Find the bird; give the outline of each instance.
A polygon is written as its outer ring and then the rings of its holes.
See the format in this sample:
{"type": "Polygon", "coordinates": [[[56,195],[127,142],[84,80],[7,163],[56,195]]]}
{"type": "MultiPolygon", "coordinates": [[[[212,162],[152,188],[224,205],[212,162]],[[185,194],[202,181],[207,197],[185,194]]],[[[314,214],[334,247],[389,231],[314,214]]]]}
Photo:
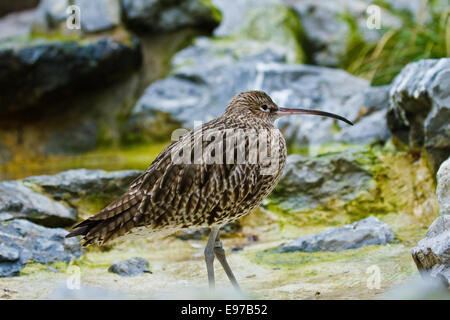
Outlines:
{"type": "Polygon", "coordinates": [[[147,169],[132,182],[127,192],[107,206],[97,214],[92,216],[73,227],[74,231],[65,237],[83,236],[84,245],[100,245],[132,235],[140,237],[160,232],[173,233],[180,230],[197,227],[210,227],[210,232],[204,253],[210,290],[215,288],[214,259],[217,258],[234,288],[241,289],[227,261],[224,248],[220,239],[220,227],[250,213],[270,194],[282,176],[287,157],[286,142],[281,132],[275,125],[275,121],[283,116],[304,114],[330,117],[354,125],[348,119],[333,113],[311,109],[296,109],[279,107],[266,92],[253,90],[240,93],[231,99],[222,115],[189,131],[165,148],[154,160],[147,169]]]}

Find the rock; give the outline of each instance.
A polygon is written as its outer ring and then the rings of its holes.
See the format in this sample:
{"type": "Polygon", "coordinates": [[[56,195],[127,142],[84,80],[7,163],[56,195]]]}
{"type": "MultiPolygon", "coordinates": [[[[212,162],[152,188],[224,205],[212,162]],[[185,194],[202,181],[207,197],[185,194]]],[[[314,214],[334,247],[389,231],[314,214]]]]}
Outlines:
{"type": "Polygon", "coordinates": [[[22,180],[27,184],[39,187],[45,193],[50,195],[55,199],[59,200],[63,199],[68,201],[94,195],[99,196],[103,194],[107,195],[111,197],[118,196],[125,192],[129,187],[132,181],[142,173],[137,170],[116,171],[110,172],[102,170],[94,170],[78,169],[67,171],[53,175],[46,175],[30,177],[22,180]]]}
{"type": "Polygon", "coordinates": [[[363,165],[358,162],[357,154],[350,151],[338,153],[316,157],[307,157],[294,154],[288,156],[286,166],[282,178],[270,197],[277,202],[278,206],[285,210],[293,210],[298,211],[315,208],[321,205],[325,205],[331,198],[338,198],[342,201],[349,201],[357,198],[360,192],[365,190],[369,190],[372,185],[372,177],[370,173],[363,165]]]}
{"type": "Polygon", "coordinates": [[[121,21],[121,7],[120,0],[98,0],[94,1],[88,0],[75,0],[74,3],[76,5],[80,8],[82,15],[82,19],[80,19],[81,25],[82,30],[87,33],[96,32],[102,31],[110,29],[119,25],[121,21]]]}
{"type": "MultiPolygon", "coordinates": [[[[366,42],[375,43],[380,40],[387,28],[399,29],[402,25],[402,20],[391,10],[380,6],[381,24],[381,29],[369,29],[367,25],[368,15],[367,10],[370,5],[379,3],[372,0],[327,0],[323,1],[307,0],[243,0],[236,2],[224,0],[213,0],[215,4],[223,14],[222,24],[214,32],[215,36],[226,36],[238,34],[243,25],[256,10],[261,9],[271,13],[276,6],[295,10],[304,31],[302,39],[308,48],[308,53],[312,63],[323,66],[336,67],[345,54],[348,46],[348,40],[352,32],[349,22],[343,17],[347,15],[356,24],[357,30],[366,42]]],[[[388,0],[386,4],[393,9],[405,11],[417,15],[421,10],[422,0],[410,0],[394,1],[388,0]]],[[[268,17],[263,17],[266,22],[268,17]]]]}
{"type": "Polygon", "coordinates": [[[389,107],[389,86],[382,86],[380,87],[371,87],[355,95],[348,100],[343,108],[345,110],[358,110],[359,114],[354,126],[347,126],[339,122],[338,124],[341,129],[334,137],[335,141],[355,143],[369,143],[375,141],[385,141],[389,139],[390,133],[386,120],[386,114],[389,107]]]}
{"type": "Polygon", "coordinates": [[[414,247],[411,251],[413,259],[421,275],[425,277],[429,276],[442,281],[448,288],[450,284],[450,216],[448,215],[444,215],[437,218],[430,227],[424,239],[420,240],[416,247],[414,247]]]}
{"type": "Polygon", "coordinates": [[[276,250],[280,252],[302,251],[306,252],[325,251],[339,251],[359,248],[370,245],[384,245],[394,241],[395,235],[388,225],[374,217],[371,216],[363,220],[338,228],[332,228],[317,234],[300,237],[295,240],[283,245],[276,250]]]}
{"type": "Polygon", "coordinates": [[[117,261],[112,264],[108,269],[109,272],[115,273],[121,276],[129,277],[130,276],[136,276],[145,273],[153,273],[149,269],[149,265],[148,261],[142,258],[138,257],[134,257],[123,261],[117,261]]]}
{"type": "Polygon", "coordinates": [[[435,173],[442,162],[447,159],[450,154],[450,101],[448,93],[450,89],[450,58],[423,60],[408,64],[394,80],[390,92],[391,105],[387,115],[388,125],[393,135],[401,141],[413,148],[425,147],[430,159],[432,167],[435,173]]]}
{"type": "Polygon", "coordinates": [[[437,173],[437,186],[436,193],[438,198],[440,211],[440,215],[450,215],[450,158],[442,163],[437,173]]]}
{"type": "Polygon", "coordinates": [[[86,34],[104,31],[118,26],[121,22],[121,5],[120,0],[99,0],[95,1],[83,0],[76,0],[72,1],[64,0],[43,0],[38,7],[33,24],[32,29],[35,33],[43,33],[60,32],[64,34],[70,34],[78,30],[68,30],[66,21],[69,17],[68,8],[72,5],[78,6],[80,10],[80,23],[81,31],[86,34]]]}
{"type": "Polygon", "coordinates": [[[28,35],[31,29],[31,25],[34,18],[35,10],[28,10],[22,12],[12,13],[0,19],[0,39],[18,36],[24,36],[28,35]]]}
{"type": "MultiPolygon", "coordinates": [[[[380,7],[380,11],[382,27],[380,30],[376,29],[369,29],[367,26],[367,7],[375,1],[367,0],[328,0],[324,1],[304,0],[300,1],[290,0],[286,0],[284,3],[296,10],[301,20],[309,44],[313,63],[324,66],[335,67],[339,65],[340,60],[346,52],[348,42],[351,32],[350,24],[342,17],[347,15],[356,23],[356,27],[366,42],[375,43],[381,38],[386,27],[397,29],[401,27],[402,24],[400,19],[390,12],[380,7]]],[[[420,0],[412,2],[420,2],[420,0]]]]}
{"type": "Polygon", "coordinates": [[[341,142],[358,143],[369,143],[377,141],[387,141],[390,137],[390,132],[387,126],[386,119],[387,110],[380,110],[365,116],[353,126],[342,129],[339,133],[338,132],[333,140],[341,142]]]}
{"type": "MultiPolygon", "coordinates": [[[[32,26],[32,31],[36,33],[45,33],[56,29],[64,25],[68,16],[67,10],[70,5],[69,0],[41,0],[38,7],[36,11],[35,17],[32,26]]],[[[67,28],[62,29],[67,31],[67,28]]]]}
{"type": "MultiPolygon", "coordinates": [[[[179,53],[173,60],[174,69],[187,65],[196,66],[203,66],[206,60],[210,64],[227,63],[258,58],[259,62],[284,62],[299,63],[304,62],[305,58],[301,42],[303,32],[297,16],[293,10],[276,4],[276,1],[265,0],[261,1],[241,1],[234,3],[230,6],[228,1],[224,4],[222,0],[217,2],[222,9],[223,15],[233,20],[238,19],[238,23],[233,23],[233,28],[216,34],[221,37],[209,38],[198,38],[193,45],[179,53]],[[245,6],[245,10],[236,14],[236,11],[241,11],[241,6],[245,6]],[[240,17],[245,11],[245,17],[240,17]]],[[[225,21],[225,25],[230,24],[225,21]]]]}
{"type": "Polygon", "coordinates": [[[65,239],[65,235],[69,233],[62,228],[52,229],[43,227],[26,220],[16,219],[11,222],[0,224],[0,277],[9,277],[19,275],[21,269],[29,262],[33,262],[47,264],[58,261],[69,262],[74,258],[81,257],[82,251],[78,239],[74,238],[69,239],[65,239]]]}
{"type": "Polygon", "coordinates": [[[11,39],[0,42],[0,85],[3,89],[0,94],[0,114],[6,114],[36,108],[40,115],[53,102],[59,99],[63,100],[78,93],[83,90],[102,87],[127,75],[138,68],[141,62],[140,44],[136,37],[123,42],[109,37],[96,40],[82,42],[68,41],[58,41],[39,39],[11,39]],[[26,95],[22,94],[26,90],[26,95]]]}
{"type": "MultiPolygon", "coordinates": [[[[353,108],[343,109],[347,100],[359,92],[369,87],[367,80],[357,78],[343,71],[315,66],[274,63],[260,63],[258,58],[250,59],[246,61],[231,63],[216,62],[209,60],[201,65],[187,66],[176,69],[170,77],[156,82],[150,86],[136,104],[129,122],[130,131],[145,132],[148,124],[155,120],[155,113],[160,112],[170,114],[172,118],[180,122],[183,126],[192,127],[195,121],[207,121],[222,114],[230,99],[237,93],[247,90],[262,90],[268,92],[280,106],[288,106],[292,108],[319,108],[330,112],[334,112],[352,119],[357,117],[359,110],[353,108]]],[[[278,121],[289,141],[304,147],[312,144],[330,141],[335,133],[334,120],[322,117],[287,117],[278,121]]]]}
{"type": "Polygon", "coordinates": [[[20,181],[5,181],[0,183],[0,220],[8,220],[12,218],[23,218],[48,227],[56,227],[69,226],[73,224],[77,221],[76,209],[66,207],[62,204],[51,199],[37,192],[26,186],[20,181]]]}
{"type": "Polygon", "coordinates": [[[211,4],[210,0],[177,0],[173,1],[155,0],[122,0],[122,6],[126,22],[131,26],[135,28],[149,30],[153,32],[168,32],[177,30],[182,28],[193,27],[197,27],[205,29],[209,31],[213,30],[220,22],[221,16],[220,12],[211,4]]]}

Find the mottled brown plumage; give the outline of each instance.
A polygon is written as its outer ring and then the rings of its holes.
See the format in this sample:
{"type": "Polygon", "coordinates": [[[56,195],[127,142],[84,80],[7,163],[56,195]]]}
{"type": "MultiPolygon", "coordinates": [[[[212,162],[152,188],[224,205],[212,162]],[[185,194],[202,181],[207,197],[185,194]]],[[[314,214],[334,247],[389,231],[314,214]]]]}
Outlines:
{"type": "MultiPolygon", "coordinates": [[[[190,132],[161,152],[145,172],[133,182],[128,192],[105,208],[98,214],[77,225],[77,230],[69,235],[83,235],[87,245],[93,242],[100,244],[132,232],[134,228],[141,227],[148,228],[152,231],[173,230],[202,226],[219,226],[236,219],[251,212],[277,184],[284,166],[286,155],[285,139],[274,126],[270,117],[258,116],[254,114],[262,111],[250,109],[249,105],[261,106],[266,105],[276,108],[272,100],[264,93],[255,91],[238,95],[231,102],[223,115],[190,132]],[[206,164],[174,164],[172,160],[172,151],[187,145],[191,151],[195,145],[194,136],[217,131],[225,132],[223,146],[232,135],[236,136],[250,129],[258,131],[264,130],[275,136],[279,141],[279,167],[275,175],[260,175],[261,165],[248,163],[234,164],[206,164]]],[[[202,141],[203,150],[217,142],[213,141],[202,141]]],[[[249,154],[249,138],[241,140],[247,144],[245,154],[249,154]]]]}
{"type": "MultiPolygon", "coordinates": [[[[160,153],[147,170],[134,181],[127,192],[100,212],[75,226],[76,230],[67,237],[82,235],[86,245],[91,243],[102,244],[127,234],[145,234],[162,231],[171,232],[185,228],[207,226],[216,231],[212,244],[218,240],[218,228],[226,223],[239,218],[251,212],[273,189],[278,183],[285,165],[286,155],[286,143],[281,133],[274,125],[274,121],[282,115],[302,113],[324,115],[347,121],[339,116],[319,111],[279,108],[268,95],[260,91],[250,91],[239,94],[231,100],[223,115],[187,133],[160,153]],[[268,148],[267,153],[271,161],[267,161],[261,154],[257,153],[256,161],[251,157],[252,151],[260,151],[266,141],[268,148]],[[200,144],[204,152],[199,154],[194,151],[200,144]],[[179,162],[181,155],[189,155],[179,162]],[[223,154],[217,151],[223,147],[223,154]]],[[[216,257],[221,249],[216,245],[216,257]]],[[[221,262],[226,264],[224,253],[221,262]]],[[[229,269],[232,282],[234,277],[229,269]]]]}

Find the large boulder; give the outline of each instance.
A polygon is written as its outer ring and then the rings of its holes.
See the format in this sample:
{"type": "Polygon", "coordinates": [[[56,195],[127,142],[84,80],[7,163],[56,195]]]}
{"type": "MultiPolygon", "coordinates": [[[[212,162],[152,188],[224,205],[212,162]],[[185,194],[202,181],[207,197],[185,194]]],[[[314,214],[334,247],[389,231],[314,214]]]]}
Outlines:
{"type": "Polygon", "coordinates": [[[12,13],[4,17],[0,18],[0,39],[18,36],[24,36],[28,35],[31,29],[31,25],[34,18],[35,10],[28,10],[22,12],[12,13]]]}
{"type": "Polygon", "coordinates": [[[94,1],[86,0],[77,0],[73,1],[65,0],[42,0],[36,11],[35,18],[33,23],[32,30],[37,33],[50,32],[58,30],[64,33],[70,33],[75,31],[67,29],[66,22],[73,13],[68,10],[69,6],[74,5],[78,6],[80,10],[80,23],[81,31],[85,33],[99,32],[111,29],[117,26],[121,23],[121,7],[120,0],[98,0],[94,1]]]}
{"type": "Polygon", "coordinates": [[[440,211],[440,215],[450,215],[450,156],[446,161],[442,163],[437,173],[437,187],[436,192],[439,203],[440,211]]]}
{"type": "Polygon", "coordinates": [[[169,32],[188,27],[199,27],[211,31],[220,23],[221,17],[220,11],[215,8],[209,0],[175,0],[171,1],[157,0],[121,0],[125,20],[131,26],[140,29],[149,30],[155,32],[169,32]]]}
{"type": "Polygon", "coordinates": [[[305,252],[326,251],[340,251],[350,249],[354,249],[370,245],[385,245],[393,241],[395,237],[394,233],[387,224],[372,216],[363,220],[337,228],[332,228],[324,231],[317,234],[300,237],[290,242],[283,245],[276,250],[279,252],[304,251],[305,252]]]}
{"type": "MultiPolygon", "coordinates": [[[[305,31],[308,44],[310,48],[310,53],[313,63],[320,65],[334,67],[338,66],[345,54],[353,31],[350,23],[354,23],[357,30],[365,41],[371,43],[375,43],[380,40],[387,27],[394,28],[400,28],[402,24],[401,20],[388,10],[380,7],[381,23],[381,29],[374,28],[370,29],[367,27],[368,15],[367,8],[376,1],[370,0],[328,0],[324,1],[306,0],[299,1],[293,0],[285,0],[284,3],[296,10],[300,18],[305,31]]],[[[409,1],[420,5],[421,0],[409,1]]]]}
{"type": "Polygon", "coordinates": [[[421,275],[425,277],[430,276],[442,280],[448,288],[450,285],[450,215],[444,215],[437,218],[430,227],[424,239],[420,240],[416,247],[414,247],[411,251],[413,259],[421,275]]]}
{"type": "Polygon", "coordinates": [[[79,91],[102,87],[124,76],[137,69],[141,63],[140,45],[137,38],[118,40],[109,37],[90,41],[57,41],[41,39],[11,39],[0,42],[0,85],[2,89],[0,96],[0,114],[4,115],[13,112],[19,112],[33,107],[38,108],[41,113],[48,103],[56,100],[56,98],[63,99],[78,93],[79,91]]]}
{"type": "MultiPolygon", "coordinates": [[[[334,67],[338,66],[345,54],[352,34],[357,31],[367,43],[377,43],[388,28],[398,28],[402,27],[402,21],[393,11],[403,11],[410,12],[414,17],[420,11],[422,0],[407,0],[397,1],[389,0],[382,4],[373,0],[328,0],[324,1],[306,0],[299,1],[295,0],[243,0],[239,1],[213,0],[214,4],[221,10],[223,17],[221,25],[214,31],[214,35],[221,37],[238,34],[247,21],[257,14],[259,8],[268,13],[269,19],[274,7],[281,7],[293,9],[302,25],[303,33],[301,40],[308,49],[308,55],[312,63],[325,66],[334,67]],[[367,8],[373,4],[379,5],[381,18],[381,29],[367,27],[368,15],[367,8]],[[355,23],[356,30],[351,29],[355,23]]],[[[262,30],[266,29],[270,23],[262,23],[262,30]]],[[[267,21],[268,17],[262,17],[261,21],[267,21]]]]}
{"type": "Polygon", "coordinates": [[[118,197],[128,189],[132,181],[140,175],[142,171],[134,170],[117,171],[109,172],[102,170],[95,170],[77,169],[63,172],[58,174],[52,175],[33,176],[23,180],[26,184],[38,187],[45,193],[51,195],[54,199],[61,200],[66,200],[70,202],[76,200],[94,195],[98,197],[106,195],[110,197],[118,197]]]}
{"type": "Polygon", "coordinates": [[[388,125],[393,135],[405,144],[413,148],[425,148],[429,155],[432,167],[436,172],[442,162],[450,156],[450,95],[450,58],[417,61],[407,65],[395,79],[391,87],[391,105],[387,115],[388,125]]]}
{"type": "Polygon", "coordinates": [[[429,277],[442,280],[445,285],[450,287],[450,197],[450,157],[440,166],[437,176],[437,182],[438,186],[436,191],[439,203],[441,216],[436,219],[429,228],[424,239],[420,240],[416,247],[411,250],[413,259],[416,264],[419,271],[424,278],[429,277]]]}
{"type": "Polygon", "coordinates": [[[20,181],[5,181],[0,183],[0,221],[8,220],[16,218],[23,218],[45,226],[52,227],[70,226],[77,221],[77,213],[75,209],[66,206],[59,202],[53,200],[42,194],[37,192],[26,186],[20,181]]]}
{"type": "Polygon", "coordinates": [[[336,141],[351,143],[370,143],[376,141],[384,141],[388,140],[390,136],[390,132],[387,125],[386,116],[389,106],[389,86],[382,86],[378,87],[371,87],[354,95],[348,100],[343,108],[345,110],[358,110],[359,113],[356,118],[355,125],[349,126],[343,123],[339,122],[338,125],[341,129],[334,137],[335,142],[336,141]]]}
{"type": "Polygon", "coordinates": [[[358,160],[358,154],[353,152],[344,152],[340,153],[315,157],[308,157],[295,154],[288,156],[286,166],[282,177],[279,183],[271,195],[281,209],[300,211],[318,207],[325,204],[332,198],[336,197],[343,201],[349,201],[357,198],[360,192],[369,190],[373,185],[372,174],[358,160]]]}
{"type": "Polygon", "coordinates": [[[18,276],[20,272],[28,262],[47,264],[58,261],[69,262],[74,258],[81,257],[82,251],[78,239],[74,238],[68,239],[64,239],[68,232],[62,228],[52,229],[43,227],[26,220],[16,219],[11,222],[0,224],[0,277],[5,277],[18,276]]]}

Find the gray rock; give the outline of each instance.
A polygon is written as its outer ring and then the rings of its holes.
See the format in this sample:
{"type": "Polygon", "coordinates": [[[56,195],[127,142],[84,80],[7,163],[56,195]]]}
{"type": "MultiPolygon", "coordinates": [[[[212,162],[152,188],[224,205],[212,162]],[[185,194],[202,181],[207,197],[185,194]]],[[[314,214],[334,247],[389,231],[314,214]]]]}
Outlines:
{"type": "Polygon", "coordinates": [[[28,35],[31,29],[31,25],[34,18],[35,10],[28,10],[22,12],[12,13],[4,17],[0,18],[0,39],[18,36],[28,35]]]}
{"type": "Polygon", "coordinates": [[[0,220],[8,220],[1,218],[5,216],[8,218],[24,218],[42,225],[51,227],[62,226],[68,226],[74,224],[77,220],[76,209],[69,208],[60,203],[53,200],[37,192],[26,186],[20,181],[5,181],[0,183],[0,215],[0,220]]]}
{"type": "MultiPolygon", "coordinates": [[[[354,120],[358,114],[358,110],[353,108],[343,109],[346,101],[359,92],[368,88],[368,81],[357,78],[343,71],[320,67],[274,63],[260,63],[258,58],[250,58],[246,61],[241,61],[233,63],[217,63],[209,61],[200,65],[188,66],[177,68],[172,76],[156,82],[150,86],[139,100],[136,105],[129,123],[130,130],[145,131],[148,122],[153,120],[157,111],[161,111],[169,114],[183,125],[187,127],[193,127],[195,121],[207,121],[222,114],[230,99],[237,93],[247,90],[262,90],[268,92],[280,106],[311,108],[321,109],[336,113],[354,120]]],[[[332,140],[334,133],[334,120],[327,118],[319,117],[287,117],[279,121],[280,126],[284,129],[289,142],[294,142],[303,146],[332,140]]]]}
{"type": "Polygon", "coordinates": [[[426,277],[429,276],[433,278],[441,280],[448,288],[450,285],[450,215],[444,215],[437,218],[430,227],[424,239],[420,240],[416,247],[414,247],[411,251],[413,259],[422,276],[426,277]]]}
{"type": "Polygon", "coordinates": [[[70,5],[69,0],[41,0],[37,9],[32,26],[32,30],[35,32],[48,32],[57,28],[67,20],[68,16],[67,9],[70,5]]]}
{"type": "Polygon", "coordinates": [[[377,141],[387,141],[390,137],[390,132],[387,126],[386,119],[387,110],[380,110],[365,116],[353,126],[342,129],[339,133],[338,132],[333,140],[341,142],[358,143],[369,143],[377,141]]]}
{"type": "MultiPolygon", "coordinates": [[[[213,0],[214,4],[219,8],[223,16],[221,24],[214,32],[215,36],[226,36],[238,34],[241,30],[253,12],[259,8],[263,8],[270,12],[268,8],[275,6],[284,6],[294,9],[299,17],[308,43],[308,48],[313,62],[318,65],[336,67],[346,51],[350,32],[349,24],[341,17],[348,13],[355,21],[359,31],[367,42],[372,43],[378,42],[387,28],[398,28],[402,27],[402,21],[392,12],[381,7],[381,29],[368,29],[367,24],[367,9],[369,5],[377,3],[373,0],[325,0],[320,1],[312,0],[243,0],[239,1],[213,0]]],[[[387,0],[387,4],[395,10],[402,10],[417,15],[421,8],[422,0],[409,0],[395,1],[387,0]]]]}
{"type": "Polygon", "coordinates": [[[94,1],[88,0],[75,0],[74,4],[80,7],[82,18],[80,21],[82,29],[86,33],[103,31],[110,29],[120,24],[121,20],[121,7],[120,0],[98,0],[94,1]]]}
{"type": "Polygon", "coordinates": [[[0,277],[9,277],[19,275],[21,269],[29,262],[35,262],[45,264],[59,261],[70,262],[73,258],[77,258],[81,256],[82,252],[78,239],[74,238],[69,239],[65,239],[65,235],[69,233],[62,228],[52,229],[43,227],[26,220],[16,219],[11,222],[0,224],[0,277]]]}
{"type": "Polygon", "coordinates": [[[117,274],[121,276],[136,276],[145,273],[152,273],[149,268],[149,264],[147,260],[139,257],[135,257],[122,261],[116,261],[109,267],[108,271],[117,274]]]}
{"type": "Polygon", "coordinates": [[[67,10],[70,5],[77,5],[80,9],[80,15],[81,31],[85,33],[93,33],[111,29],[117,26],[121,23],[121,5],[120,0],[99,0],[95,1],[83,0],[76,0],[72,1],[64,0],[42,0],[37,8],[32,27],[33,32],[44,33],[60,30],[64,35],[75,31],[67,29],[66,22],[69,16],[67,10]]]}
{"type": "Polygon", "coordinates": [[[440,215],[450,215],[450,158],[442,163],[437,173],[437,187],[436,192],[439,204],[440,215]]]}
{"type": "Polygon", "coordinates": [[[440,164],[450,156],[450,95],[450,58],[435,59],[423,60],[408,64],[395,79],[392,85],[390,94],[391,104],[387,117],[389,127],[393,135],[406,144],[413,148],[420,148],[424,146],[430,157],[431,165],[436,173],[440,164]]]}
{"type": "Polygon", "coordinates": [[[282,177],[279,183],[272,193],[271,196],[282,209],[299,211],[314,208],[327,203],[330,198],[337,197],[344,201],[349,201],[355,199],[361,191],[367,190],[371,187],[373,182],[371,175],[357,159],[358,155],[350,151],[314,157],[307,157],[294,154],[288,156],[286,166],[282,177]]]}
{"type": "Polygon", "coordinates": [[[137,38],[132,37],[131,44],[126,44],[109,37],[96,40],[82,42],[64,41],[55,41],[39,39],[9,39],[0,42],[0,85],[3,89],[0,93],[0,114],[4,115],[10,113],[36,108],[40,115],[48,107],[52,106],[51,102],[59,101],[78,93],[82,90],[100,87],[122,78],[137,69],[141,63],[141,57],[140,44],[137,38]],[[22,92],[27,92],[26,96],[22,92]]]}
{"type": "Polygon", "coordinates": [[[99,196],[103,194],[110,196],[119,196],[127,190],[131,183],[142,172],[135,170],[116,171],[110,172],[102,170],[94,170],[78,169],[67,171],[53,175],[46,175],[29,177],[23,180],[26,184],[28,184],[40,187],[45,194],[49,194],[55,199],[61,199],[70,200],[82,198],[94,194],[99,196]]]}
{"type": "Polygon", "coordinates": [[[339,126],[342,130],[335,135],[334,140],[343,142],[360,143],[369,143],[375,141],[386,141],[390,136],[390,132],[386,120],[386,114],[389,107],[389,86],[382,86],[380,87],[371,87],[355,95],[346,102],[345,110],[358,110],[361,112],[361,116],[354,126],[349,126],[338,123],[339,126]]]}
{"type": "Polygon", "coordinates": [[[146,29],[151,31],[166,32],[188,27],[200,27],[210,31],[216,27],[220,22],[221,16],[219,11],[213,6],[209,0],[176,0],[172,1],[156,0],[122,0],[122,6],[125,18],[128,24],[135,28],[146,29]]]}
{"type": "Polygon", "coordinates": [[[256,8],[261,7],[266,7],[270,5],[276,4],[281,4],[281,0],[247,0],[230,2],[229,0],[213,0],[213,4],[222,12],[222,20],[218,28],[214,29],[214,35],[219,37],[232,35],[238,33],[242,28],[244,23],[250,12],[256,8]]]}
{"type": "Polygon", "coordinates": [[[393,241],[395,237],[394,233],[387,224],[372,216],[355,223],[338,228],[332,228],[317,234],[300,237],[293,241],[283,245],[276,250],[279,252],[304,251],[306,252],[325,251],[340,251],[350,249],[360,248],[364,246],[375,245],[385,245],[393,241]]]}
{"type": "Polygon", "coordinates": [[[366,11],[369,5],[375,2],[370,0],[327,0],[323,1],[307,0],[298,1],[294,0],[284,0],[285,4],[295,9],[300,17],[307,38],[312,52],[312,58],[315,64],[332,67],[336,67],[346,51],[350,30],[349,24],[341,17],[345,14],[349,14],[356,22],[357,26],[365,41],[372,43],[377,42],[381,37],[386,27],[396,28],[400,28],[402,24],[400,19],[387,10],[381,8],[382,25],[380,30],[367,28],[367,15],[366,11]]]}

